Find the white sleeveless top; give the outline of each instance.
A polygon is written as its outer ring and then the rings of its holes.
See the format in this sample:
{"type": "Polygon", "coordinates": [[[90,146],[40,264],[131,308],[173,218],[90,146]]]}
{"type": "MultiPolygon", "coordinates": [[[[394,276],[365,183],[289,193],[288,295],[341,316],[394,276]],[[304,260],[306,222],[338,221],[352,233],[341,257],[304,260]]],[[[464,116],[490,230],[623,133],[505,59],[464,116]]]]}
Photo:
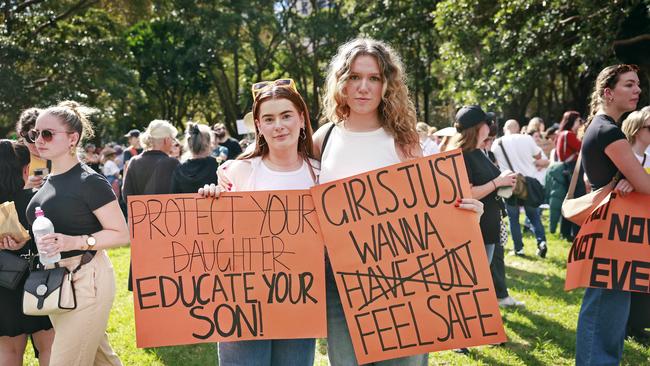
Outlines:
{"type": "Polygon", "coordinates": [[[401,162],[396,150],[394,138],[382,128],[367,132],[352,132],[341,126],[334,126],[321,157],[321,169],[318,183],[324,183],[358,174],[401,162]]]}
{"type": "Polygon", "coordinates": [[[253,179],[253,190],[257,191],[268,190],[287,190],[308,189],[315,184],[306,162],[304,160],[302,165],[299,169],[292,171],[277,171],[271,170],[262,160],[261,163],[255,171],[253,179]]]}

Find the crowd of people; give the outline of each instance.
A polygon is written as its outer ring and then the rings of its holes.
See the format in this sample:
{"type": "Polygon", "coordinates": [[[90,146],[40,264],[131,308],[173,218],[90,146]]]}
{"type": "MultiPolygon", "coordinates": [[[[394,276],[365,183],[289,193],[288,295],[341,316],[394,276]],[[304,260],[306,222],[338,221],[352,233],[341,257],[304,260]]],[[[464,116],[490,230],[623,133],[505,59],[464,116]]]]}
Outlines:
{"type": "MultiPolygon", "coordinates": [[[[507,293],[505,257],[508,236],[513,241],[512,255],[525,256],[520,213],[525,212],[524,229],[535,235],[537,257],[545,258],[549,247],[541,218],[543,210],[549,210],[549,233],[559,232],[567,241],[573,241],[580,227],[563,218],[560,210],[575,168],[581,159],[576,197],[610,183],[616,177],[616,190],[623,195],[632,191],[650,193],[650,161],[646,160],[650,136],[650,106],[635,112],[640,91],[636,66],[618,65],[603,69],[595,84],[588,117],[569,109],[556,124],[534,117],[522,127],[519,120],[507,119],[500,132],[496,116],[473,104],[458,108],[452,126],[438,130],[418,121],[405,81],[406,77],[399,55],[389,46],[373,39],[356,39],[341,46],[327,70],[321,127],[313,132],[308,109],[292,78],[257,83],[252,86],[254,139],[235,140],[222,122],[212,126],[188,121],[182,137],[168,120],[152,120],[145,131],[131,130],[125,135],[128,146],[108,142],[101,148],[81,142],[92,137],[91,109],[70,100],[44,109],[25,109],[16,125],[17,141],[0,139],[0,202],[14,201],[22,224],[28,229],[35,220],[35,208],[40,207],[55,226],[56,232],[23,243],[5,235],[0,242],[0,250],[8,250],[28,260],[38,253],[61,254],[59,265],[73,270],[77,301],[76,309],[44,318],[23,315],[19,290],[0,289],[0,365],[20,365],[29,335],[41,365],[120,365],[120,360],[109,344],[106,329],[116,287],[112,265],[105,250],[129,243],[125,201],[129,195],[184,193],[218,196],[221,192],[302,189],[420,157],[461,148],[473,196],[456,202],[456,208],[476,212],[499,306],[526,306],[507,293]],[[544,192],[538,201],[518,198],[516,191],[519,179],[535,180],[544,192]]],[[[635,305],[647,300],[622,291],[589,288],[585,293],[577,327],[576,363],[580,365],[620,363],[627,324],[634,324],[635,305]]],[[[219,365],[313,365],[315,339],[285,340],[224,342],[218,344],[219,365]]],[[[331,267],[326,255],[328,356],[332,365],[356,365],[354,351],[331,267]]],[[[374,365],[424,365],[427,354],[379,362],[374,365]]]]}

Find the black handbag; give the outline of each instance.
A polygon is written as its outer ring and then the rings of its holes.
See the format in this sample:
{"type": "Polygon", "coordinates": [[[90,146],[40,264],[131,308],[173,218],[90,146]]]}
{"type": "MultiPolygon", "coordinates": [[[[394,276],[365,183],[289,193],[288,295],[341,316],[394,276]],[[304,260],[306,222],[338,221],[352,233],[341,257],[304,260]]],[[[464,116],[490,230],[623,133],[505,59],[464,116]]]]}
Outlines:
{"type": "Polygon", "coordinates": [[[9,251],[5,250],[0,250],[0,286],[12,290],[16,289],[18,285],[28,270],[29,266],[28,261],[9,251]]]}
{"type": "Polygon", "coordinates": [[[40,270],[32,271],[26,281],[23,294],[23,311],[24,315],[40,316],[60,313],[75,309],[76,307],[76,298],[72,281],[71,273],[64,267],[57,267],[49,270],[40,270]]]}
{"type": "MultiPolygon", "coordinates": [[[[513,190],[513,196],[508,199],[507,202],[512,205],[520,205],[532,207],[539,207],[544,201],[545,193],[544,188],[540,182],[535,178],[517,173],[517,185],[513,190]],[[517,204],[512,204],[514,200],[517,204]]],[[[498,144],[502,151],[511,171],[514,171],[513,167],[503,145],[501,140],[499,140],[498,144]]]]}
{"type": "Polygon", "coordinates": [[[58,263],[55,264],[56,268],[32,271],[25,282],[23,294],[23,313],[26,315],[39,316],[62,313],[76,309],[77,305],[73,279],[73,275],[80,270],[82,266],[88,263],[93,259],[95,252],[90,251],[83,254],[80,263],[74,270],[70,271],[65,267],[60,267],[58,263]]]}

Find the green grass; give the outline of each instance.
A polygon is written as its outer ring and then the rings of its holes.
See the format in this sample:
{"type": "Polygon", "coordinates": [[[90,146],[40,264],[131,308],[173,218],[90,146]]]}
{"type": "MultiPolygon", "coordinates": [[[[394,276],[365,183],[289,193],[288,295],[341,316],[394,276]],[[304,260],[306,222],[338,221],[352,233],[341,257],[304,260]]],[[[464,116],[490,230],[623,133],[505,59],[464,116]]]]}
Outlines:
{"type": "MultiPolygon", "coordinates": [[[[583,290],[564,292],[565,260],[570,244],[558,239],[557,235],[547,234],[549,249],[547,258],[543,260],[535,256],[535,239],[529,235],[524,237],[526,258],[506,255],[508,284],[511,295],[527,304],[524,309],[506,309],[501,311],[509,340],[505,346],[486,346],[471,348],[469,356],[464,356],[448,351],[429,354],[429,365],[574,365],[576,325],[583,290]]],[[[117,294],[109,322],[108,333],[113,347],[125,365],[216,365],[216,352],[213,344],[142,349],[136,348],[132,295],[126,288],[129,258],[129,248],[110,250],[110,256],[114,264],[117,278],[117,294]]],[[[626,341],[623,365],[650,365],[650,349],[632,341],[626,341]]],[[[325,340],[318,342],[315,364],[319,366],[328,365],[325,340]]],[[[38,365],[29,346],[24,365],[38,365]]]]}

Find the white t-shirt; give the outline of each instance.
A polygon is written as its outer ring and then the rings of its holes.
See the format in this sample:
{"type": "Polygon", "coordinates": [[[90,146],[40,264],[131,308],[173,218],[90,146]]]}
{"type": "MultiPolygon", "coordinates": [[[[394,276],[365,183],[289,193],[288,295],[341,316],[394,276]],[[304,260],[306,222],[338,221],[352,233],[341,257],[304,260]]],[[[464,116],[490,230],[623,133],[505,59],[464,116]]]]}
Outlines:
{"type": "Polygon", "coordinates": [[[120,170],[119,168],[115,162],[111,160],[107,160],[104,164],[102,168],[102,173],[107,177],[112,176],[116,176],[119,174],[120,170]]]}
{"type": "Polygon", "coordinates": [[[535,142],[532,136],[524,134],[511,134],[498,138],[492,145],[491,150],[494,154],[502,171],[509,170],[519,173],[525,176],[535,177],[540,183],[544,184],[545,179],[545,170],[539,171],[534,163],[536,159],[533,157],[539,154],[543,156],[543,151],[535,142]],[[500,141],[512,164],[512,169],[503,155],[503,151],[499,145],[500,141]]]}
{"type": "Polygon", "coordinates": [[[423,152],[423,156],[428,156],[439,153],[440,151],[439,147],[438,146],[435,142],[428,138],[423,142],[419,142],[423,152]]]}
{"type": "Polygon", "coordinates": [[[646,150],[645,156],[641,156],[634,153],[639,162],[643,164],[643,167],[646,172],[646,173],[650,174],[650,157],[647,151],[646,150]]]}
{"type": "Polygon", "coordinates": [[[259,167],[255,172],[254,183],[254,190],[258,191],[267,190],[288,190],[309,189],[314,185],[314,181],[305,160],[299,169],[292,171],[275,171],[271,169],[262,161],[259,167]]]}
{"type": "Polygon", "coordinates": [[[319,183],[325,183],[363,173],[401,162],[396,150],[394,138],[382,128],[367,132],[353,132],[346,129],[342,126],[335,126],[332,131],[322,154],[321,163],[321,172],[319,178],[319,183]]]}

